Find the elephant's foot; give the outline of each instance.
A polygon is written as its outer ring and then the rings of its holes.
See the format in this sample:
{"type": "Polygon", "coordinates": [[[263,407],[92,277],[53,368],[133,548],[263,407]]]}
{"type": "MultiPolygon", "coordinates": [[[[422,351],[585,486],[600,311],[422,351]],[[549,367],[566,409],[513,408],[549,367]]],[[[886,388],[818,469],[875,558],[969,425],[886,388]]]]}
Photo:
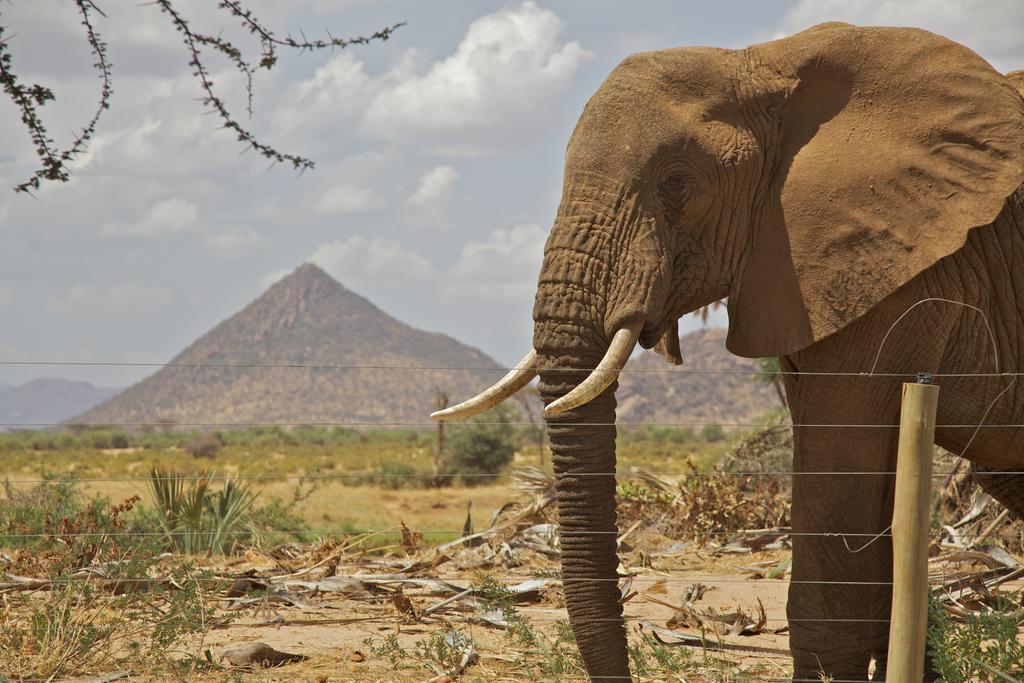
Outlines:
{"type": "Polygon", "coordinates": [[[840,634],[829,636],[829,642],[823,641],[817,646],[804,648],[799,645],[791,645],[794,663],[794,672],[793,681],[820,683],[827,680],[846,681],[868,681],[872,647],[859,641],[842,643],[840,634]]]}
{"type": "MultiPolygon", "coordinates": [[[[795,668],[793,681],[812,681],[816,683],[829,680],[842,681],[886,681],[886,662],[887,652],[883,651],[879,655],[876,642],[875,656],[864,656],[857,647],[853,652],[834,652],[822,653],[793,649],[795,668]],[[814,661],[812,665],[805,665],[809,661],[814,661]]],[[[941,680],[934,671],[930,657],[926,655],[924,671],[923,683],[931,683],[941,680]]]]}

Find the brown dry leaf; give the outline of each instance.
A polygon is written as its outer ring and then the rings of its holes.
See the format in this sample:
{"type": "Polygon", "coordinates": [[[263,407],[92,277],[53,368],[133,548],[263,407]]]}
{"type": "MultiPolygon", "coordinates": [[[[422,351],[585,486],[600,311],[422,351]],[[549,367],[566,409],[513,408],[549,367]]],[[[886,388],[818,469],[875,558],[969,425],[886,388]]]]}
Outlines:
{"type": "Polygon", "coordinates": [[[754,628],[755,634],[760,634],[766,630],[768,620],[766,615],[766,611],[760,598],[757,598],[758,603],[759,615],[758,621],[754,628]]]}
{"type": "Polygon", "coordinates": [[[767,562],[755,563],[751,565],[737,567],[742,571],[751,574],[750,578],[757,580],[762,579],[783,579],[790,569],[792,560],[788,557],[776,562],[769,561],[767,562]]]}
{"type": "Polygon", "coordinates": [[[666,626],[671,629],[686,628],[701,628],[703,621],[701,617],[696,611],[686,607],[677,610],[667,622],[666,626]]]}
{"type": "Polygon", "coordinates": [[[638,594],[637,592],[631,590],[633,579],[631,576],[625,578],[619,587],[620,593],[620,598],[619,603],[624,604],[630,600],[638,594]]]}
{"type": "Polygon", "coordinates": [[[412,619],[417,619],[417,612],[413,603],[399,588],[392,596],[393,603],[397,611],[403,616],[412,619]]]}
{"type": "Polygon", "coordinates": [[[668,628],[699,628],[719,636],[756,635],[764,632],[767,624],[766,611],[758,598],[758,617],[756,621],[742,609],[728,613],[719,613],[710,609],[704,612],[699,612],[688,605],[678,609],[666,624],[668,628]]]}
{"type": "Polygon", "coordinates": [[[418,544],[423,541],[423,535],[419,532],[411,532],[402,520],[400,524],[401,532],[401,544],[406,553],[411,556],[417,554],[419,550],[418,544]]]}
{"type": "Polygon", "coordinates": [[[350,656],[350,661],[355,662],[365,662],[365,656],[360,650],[354,650],[350,656]]]}
{"type": "Polygon", "coordinates": [[[709,588],[709,587],[701,583],[694,583],[689,586],[683,596],[684,603],[692,603],[701,600],[709,588]]]}
{"type": "MultiPolygon", "coordinates": [[[[672,527],[663,529],[661,533],[678,534],[706,544],[717,535],[735,533],[750,529],[779,529],[787,524],[789,515],[789,498],[777,479],[743,475],[727,471],[720,463],[707,472],[699,471],[692,461],[688,461],[689,473],[678,478],[650,473],[640,468],[630,468],[638,481],[656,495],[656,500],[644,506],[647,513],[661,509],[673,522],[672,527]]],[[[734,550],[746,552],[778,542],[783,533],[772,531],[741,543],[734,543],[734,550]]]]}
{"type": "Polygon", "coordinates": [[[259,591],[264,591],[270,588],[269,584],[263,582],[252,578],[239,578],[234,580],[225,592],[225,597],[233,598],[259,591]]]}
{"type": "Polygon", "coordinates": [[[751,617],[741,610],[737,614],[729,631],[729,635],[757,635],[764,632],[767,622],[766,614],[762,603],[758,597],[758,618],[756,622],[753,622],[751,617]]]}
{"type": "Polygon", "coordinates": [[[275,558],[271,557],[264,553],[254,548],[248,548],[244,554],[242,564],[246,565],[253,570],[271,570],[278,569],[279,565],[275,558]]]}

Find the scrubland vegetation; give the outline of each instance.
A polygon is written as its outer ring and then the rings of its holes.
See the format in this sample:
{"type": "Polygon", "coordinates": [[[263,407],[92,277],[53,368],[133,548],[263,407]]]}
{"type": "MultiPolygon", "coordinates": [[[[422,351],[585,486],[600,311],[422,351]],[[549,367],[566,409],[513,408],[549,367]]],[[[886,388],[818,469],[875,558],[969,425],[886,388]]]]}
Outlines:
{"type": "MultiPolygon", "coordinates": [[[[553,515],[549,458],[535,429],[494,413],[472,425],[447,427],[441,444],[437,431],[261,428],[207,433],[159,430],[143,433],[98,428],[0,434],[0,472],[4,478],[0,519],[0,672],[13,681],[131,670],[136,677],[236,677],[241,655],[232,640],[265,640],[278,648],[243,666],[283,665],[302,677],[325,679],[523,678],[544,680],[583,674],[562,610],[555,539],[548,535],[553,515]],[[402,584],[355,579],[353,593],[331,594],[351,576],[393,576],[398,567],[422,567],[402,584]],[[459,586],[466,586],[473,603],[451,612],[428,607],[459,586]],[[337,644],[316,654],[283,652],[317,635],[337,644]],[[526,602],[511,586],[529,575],[547,585],[526,602]],[[431,575],[454,585],[449,589],[416,584],[431,575]]],[[[688,680],[745,680],[786,675],[785,638],[756,617],[758,601],[765,601],[769,616],[781,618],[788,567],[788,477],[763,476],[791,469],[791,434],[782,412],[751,432],[620,425],[618,494],[627,608],[634,671],[648,678],[685,675],[688,680]],[[750,578],[737,605],[726,599],[726,583],[713,606],[699,606],[708,578],[750,578]],[[685,631],[704,639],[705,648],[681,645],[664,636],[685,631]],[[668,577],[694,576],[693,585],[665,582],[668,577]],[[732,533],[748,529],[766,530],[761,538],[732,533]],[[643,623],[675,628],[658,633],[643,623]],[[729,636],[741,621],[744,636],[729,636]]],[[[991,526],[990,544],[955,558],[938,531],[977,500],[969,481],[955,472],[936,489],[936,553],[944,576],[933,597],[930,636],[932,659],[945,680],[1017,680],[1024,669],[1024,649],[1017,644],[1020,597],[1013,582],[998,588],[991,579],[1012,571],[994,569],[992,543],[1020,557],[1020,527],[1000,522],[994,506],[971,524],[991,526]],[[974,587],[950,603],[950,576],[974,587]]]]}

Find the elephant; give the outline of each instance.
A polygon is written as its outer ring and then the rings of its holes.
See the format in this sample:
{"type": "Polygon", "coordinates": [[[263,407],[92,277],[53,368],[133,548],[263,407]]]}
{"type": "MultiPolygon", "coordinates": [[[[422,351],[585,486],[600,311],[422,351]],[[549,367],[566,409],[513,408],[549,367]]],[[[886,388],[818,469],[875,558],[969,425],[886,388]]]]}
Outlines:
{"type": "Polygon", "coordinates": [[[779,357],[795,432],[792,501],[793,565],[787,606],[794,680],[867,680],[884,680],[892,577],[891,525],[901,382],[928,372],[941,387],[935,443],[973,462],[981,484],[1017,516],[1024,512],[1024,431],[1010,428],[1024,404],[1024,385],[1005,372],[1020,371],[1024,337],[1024,105],[1019,72],[1005,77],[968,48],[924,30],[829,23],[745,49],[679,48],[630,55],[615,68],[586,104],[566,148],[561,201],[544,249],[533,311],[533,349],[506,377],[477,397],[432,416],[437,420],[463,418],[494,406],[539,375],[556,479],[562,574],[568,614],[586,670],[592,679],[630,678],[626,633],[617,587],[615,484],[615,391],[619,372],[638,344],[679,365],[678,319],[715,301],[727,299],[729,351],[743,357],[779,357]]]}

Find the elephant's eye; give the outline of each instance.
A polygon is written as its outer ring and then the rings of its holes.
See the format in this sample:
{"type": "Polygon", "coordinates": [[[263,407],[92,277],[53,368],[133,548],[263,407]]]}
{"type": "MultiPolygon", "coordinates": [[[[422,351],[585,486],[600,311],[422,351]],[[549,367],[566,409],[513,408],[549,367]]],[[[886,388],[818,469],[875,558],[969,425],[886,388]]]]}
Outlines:
{"type": "Polygon", "coordinates": [[[684,175],[679,173],[673,173],[664,177],[659,186],[659,192],[666,208],[678,210],[684,205],[686,197],[686,183],[684,175]]]}

